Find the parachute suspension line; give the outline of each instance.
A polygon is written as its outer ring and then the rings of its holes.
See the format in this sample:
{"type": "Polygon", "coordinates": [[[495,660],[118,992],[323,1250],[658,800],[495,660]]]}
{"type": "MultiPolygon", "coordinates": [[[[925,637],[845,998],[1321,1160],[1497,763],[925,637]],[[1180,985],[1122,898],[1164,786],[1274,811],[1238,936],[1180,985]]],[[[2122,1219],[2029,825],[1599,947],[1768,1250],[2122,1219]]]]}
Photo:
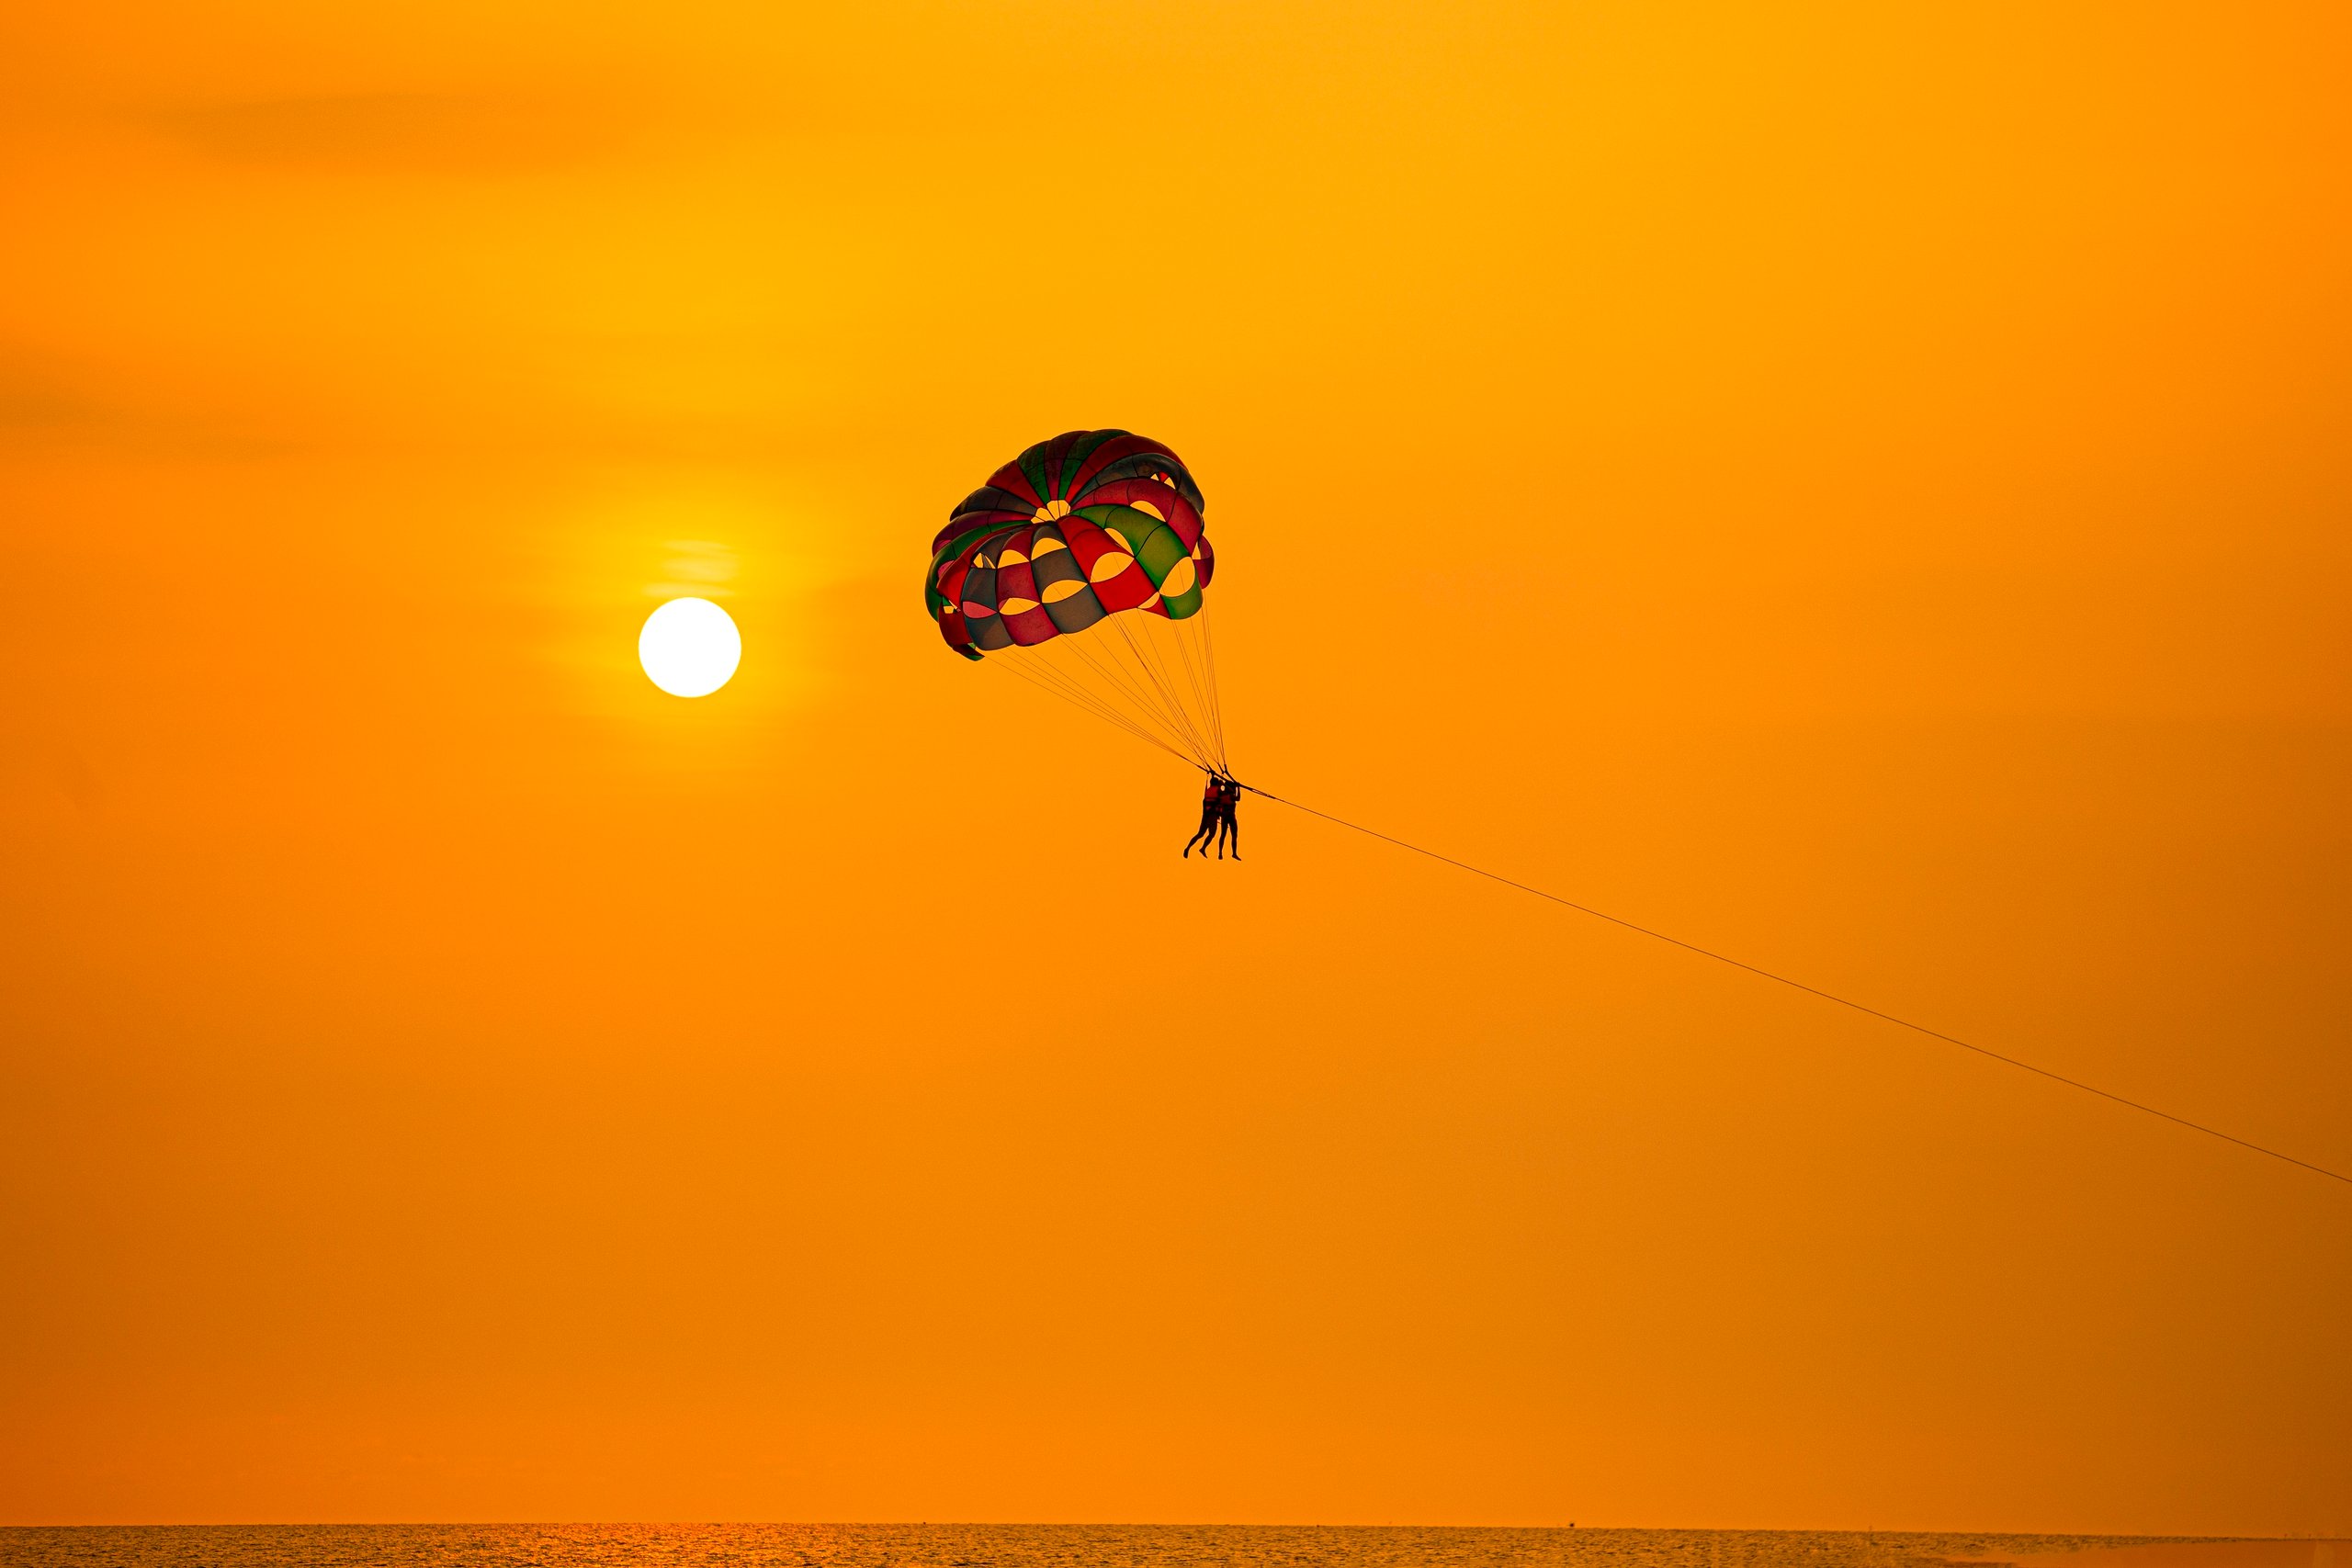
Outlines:
{"type": "Polygon", "coordinates": [[[1200,626],[1209,698],[1209,714],[1220,760],[1224,760],[1228,756],[1221,710],[1221,702],[1217,682],[1210,605],[1204,595],[1197,619],[1200,626]]]}
{"type": "Polygon", "coordinates": [[[1027,661],[1009,660],[1003,666],[1021,678],[1100,717],[1157,744],[1165,744],[1091,694],[1069,682],[1060,671],[1046,667],[1030,668],[1027,661]]]}
{"type": "Polygon", "coordinates": [[[1197,750],[1198,738],[1193,734],[1180,702],[1159,687],[1149,668],[1138,652],[1133,671],[1121,668],[1114,659],[1091,647],[1073,642],[1069,645],[1071,654],[1120,688],[1142,710],[1152,715],[1172,734],[1197,750]]]}
{"type": "MultiPolygon", "coordinates": [[[[1040,650],[1068,649],[1067,657],[1083,662],[1098,678],[1122,694],[1147,721],[1156,725],[1171,741],[1192,750],[1190,760],[1200,764],[1198,738],[1193,736],[1180,703],[1156,701],[1136,681],[1129,672],[1119,668],[1115,660],[1103,657],[1092,649],[1074,639],[1063,637],[1038,646],[1040,650]]],[[[1137,660],[1137,668],[1148,682],[1150,672],[1137,660]]],[[[1058,651],[1048,658],[1064,657],[1058,651]]]]}
{"type": "MultiPolygon", "coordinates": [[[[1182,667],[1186,685],[1190,690],[1198,711],[1205,717],[1206,704],[1188,650],[1188,626],[1170,619],[1168,623],[1168,641],[1174,649],[1176,664],[1182,667]]],[[[1172,685],[1175,677],[1171,668],[1170,678],[1172,685]]]]}
{"type": "Polygon", "coordinates": [[[1193,705],[1188,712],[1199,712],[1202,724],[1202,743],[1216,760],[1216,771],[1221,774],[1226,769],[1226,749],[1216,743],[1216,731],[1209,728],[1209,698],[1200,687],[1200,674],[1193,666],[1193,637],[1188,627],[1169,622],[1169,641],[1176,645],[1176,659],[1183,667],[1183,682],[1193,690],[1193,705]]]}
{"type": "Polygon", "coordinates": [[[2063,1075],[1611,914],[1256,787],[1242,785],[1249,793],[1639,934],[2044,1078],[2350,1186],[2352,1177],[2063,1075]]]}
{"type": "MultiPolygon", "coordinates": [[[[1066,635],[1036,644],[999,649],[983,661],[1005,665],[1032,684],[1207,772],[1231,777],[1206,629],[1163,617],[1134,626],[1119,616],[1109,618],[1119,641],[1066,635]],[[1175,642],[1173,652],[1159,645],[1164,638],[1175,642]]],[[[1186,620],[1201,620],[1204,611],[1186,620]]]]}
{"type": "Polygon", "coordinates": [[[1147,639],[1139,641],[1122,617],[1113,616],[1111,623],[1129,649],[1144,677],[1157,693],[1160,705],[1174,725],[1185,734],[1198,753],[1206,750],[1190,723],[1182,701],[1170,687],[1147,639]]]}
{"type": "MultiPolygon", "coordinates": [[[[1001,649],[988,661],[1002,662],[1057,696],[1209,772],[1223,771],[1222,747],[1205,728],[1205,699],[1199,716],[1187,706],[1165,655],[1152,646],[1157,628],[1148,625],[1141,639],[1122,619],[1113,623],[1127,646],[1128,660],[1117,658],[1115,645],[1068,635],[1038,644],[1001,649]]],[[[1169,636],[1178,636],[1175,622],[1166,621],[1169,636]]]]}
{"type": "MultiPolygon", "coordinates": [[[[983,663],[999,664],[1022,679],[1142,740],[1190,763],[1191,760],[1183,752],[1079,687],[1069,686],[1048,677],[1048,671],[1030,669],[1018,660],[984,660],[983,663]]],[[[1049,675],[1059,678],[1061,672],[1054,670],[1049,675]]]]}
{"type": "Polygon", "coordinates": [[[1075,672],[1063,667],[1073,660],[1083,665],[1114,692],[1128,700],[1146,723],[1166,727],[1165,718],[1149,701],[1143,698],[1118,671],[1107,668],[1086,650],[1058,638],[1022,651],[1023,663],[1032,660],[1054,671],[1063,678],[1081,685],[1075,672]]]}
{"type": "Polygon", "coordinates": [[[1197,629],[1193,624],[1205,609],[1205,603],[1199,612],[1183,621],[1167,622],[1168,641],[1174,647],[1174,663],[1181,665],[1185,686],[1193,694],[1193,705],[1188,710],[1201,730],[1204,746],[1220,775],[1230,773],[1222,742],[1216,737],[1213,709],[1213,694],[1207,688],[1195,649],[1197,629]]]}
{"type": "Polygon", "coordinates": [[[1202,672],[1198,669],[1192,644],[1198,632],[1189,623],[1206,612],[1205,598],[1193,617],[1182,623],[1170,622],[1175,648],[1183,666],[1186,679],[1204,720],[1208,725],[1207,738],[1213,742],[1218,773],[1227,772],[1222,744],[1215,739],[1214,706],[1212,699],[1204,690],[1202,672]]]}
{"type": "Polygon", "coordinates": [[[1204,766],[1222,772],[1222,762],[1194,723],[1148,633],[1139,641],[1124,618],[1116,615],[1108,618],[1158,692],[1168,714],[1195,747],[1198,761],[1204,766]]]}
{"type": "Polygon", "coordinates": [[[1042,670],[1126,727],[1150,736],[1159,744],[1183,760],[1192,761],[1187,738],[1153,703],[1140,696],[1117,670],[1106,666],[1089,650],[1071,643],[1057,638],[1031,649],[1015,662],[1042,670]],[[1125,698],[1129,707],[1123,709],[1119,703],[1089,683],[1067,665],[1065,658],[1075,658],[1115,694],[1125,698]]]}

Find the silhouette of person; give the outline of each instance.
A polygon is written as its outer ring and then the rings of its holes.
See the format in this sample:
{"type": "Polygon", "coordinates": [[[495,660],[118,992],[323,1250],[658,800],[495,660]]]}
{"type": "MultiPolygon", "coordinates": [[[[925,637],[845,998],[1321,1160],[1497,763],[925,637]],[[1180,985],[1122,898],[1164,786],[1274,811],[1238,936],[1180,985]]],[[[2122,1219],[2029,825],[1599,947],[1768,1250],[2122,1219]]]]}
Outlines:
{"type": "Polygon", "coordinates": [[[1232,859],[1238,860],[1238,805],[1243,790],[1235,780],[1226,778],[1218,781],[1217,834],[1218,858],[1225,858],[1225,847],[1229,840],[1232,848],[1232,859]]]}
{"type": "Polygon", "coordinates": [[[1210,838],[1217,829],[1221,822],[1222,780],[1213,773],[1207,778],[1204,790],[1202,810],[1199,827],[1185,847],[1182,856],[1187,859],[1194,847],[1201,847],[1205,861],[1210,838]]]}

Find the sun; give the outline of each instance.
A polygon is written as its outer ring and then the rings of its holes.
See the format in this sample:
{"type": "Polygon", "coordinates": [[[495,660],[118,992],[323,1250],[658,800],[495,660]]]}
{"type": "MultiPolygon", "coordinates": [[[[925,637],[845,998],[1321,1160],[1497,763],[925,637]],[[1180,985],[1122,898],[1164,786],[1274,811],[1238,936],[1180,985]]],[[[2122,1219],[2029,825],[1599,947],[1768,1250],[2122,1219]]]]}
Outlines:
{"type": "Polygon", "coordinates": [[[737,670],[741,655],[741,639],[734,622],[718,604],[700,597],[682,597],[663,603],[646,618],[639,640],[639,660],[648,677],[664,692],[683,697],[701,697],[725,685],[737,670]]]}

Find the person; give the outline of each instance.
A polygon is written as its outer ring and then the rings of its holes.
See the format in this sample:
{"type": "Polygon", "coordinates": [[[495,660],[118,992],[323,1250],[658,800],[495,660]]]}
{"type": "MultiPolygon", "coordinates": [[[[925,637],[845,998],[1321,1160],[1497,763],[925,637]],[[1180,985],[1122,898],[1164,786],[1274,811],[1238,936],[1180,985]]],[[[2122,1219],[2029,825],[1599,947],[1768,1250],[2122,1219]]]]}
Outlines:
{"type": "Polygon", "coordinates": [[[1207,858],[1208,841],[1221,823],[1222,782],[1217,775],[1210,773],[1204,784],[1200,825],[1185,847],[1183,855],[1186,859],[1196,845],[1202,849],[1204,859],[1207,858]]]}
{"type": "Polygon", "coordinates": [[[1232,778],[1218,780],[1220,795],[1217,840],[1219,858],[1224,858],[1226,843],[1229,840],[1232,847],[1232,858],[1238,862],[1238,807],[1243,788],[1232,778]]]}

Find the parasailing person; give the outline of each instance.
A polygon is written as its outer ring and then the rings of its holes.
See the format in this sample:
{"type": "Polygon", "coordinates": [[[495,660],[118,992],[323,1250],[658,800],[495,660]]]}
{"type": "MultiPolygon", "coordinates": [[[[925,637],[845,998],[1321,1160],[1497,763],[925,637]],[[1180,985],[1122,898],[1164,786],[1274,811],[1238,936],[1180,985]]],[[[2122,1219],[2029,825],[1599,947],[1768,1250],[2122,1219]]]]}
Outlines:
{"type": "Polygon", "coordinates": [[[1223,781],[1212,773],[1206,775],[1202,800],[1202,807],[1199,826],[1184,848],[1183,858],[1187,858],[1196,845],[1202,850],[1205,862],[1210,840],[1221,828],[1223,818],[1223,781]]]}
{"type": "Polygon", "coordinates": [[[1216,840],[1219,859],[1225,858],[1226,844],[1230,841],[1233,860],[1238,861],[1238,806],[1243,788],[1233,779],[1227,777],[1214,781],[1219,797],[1216,815],[1216,840]]]}

